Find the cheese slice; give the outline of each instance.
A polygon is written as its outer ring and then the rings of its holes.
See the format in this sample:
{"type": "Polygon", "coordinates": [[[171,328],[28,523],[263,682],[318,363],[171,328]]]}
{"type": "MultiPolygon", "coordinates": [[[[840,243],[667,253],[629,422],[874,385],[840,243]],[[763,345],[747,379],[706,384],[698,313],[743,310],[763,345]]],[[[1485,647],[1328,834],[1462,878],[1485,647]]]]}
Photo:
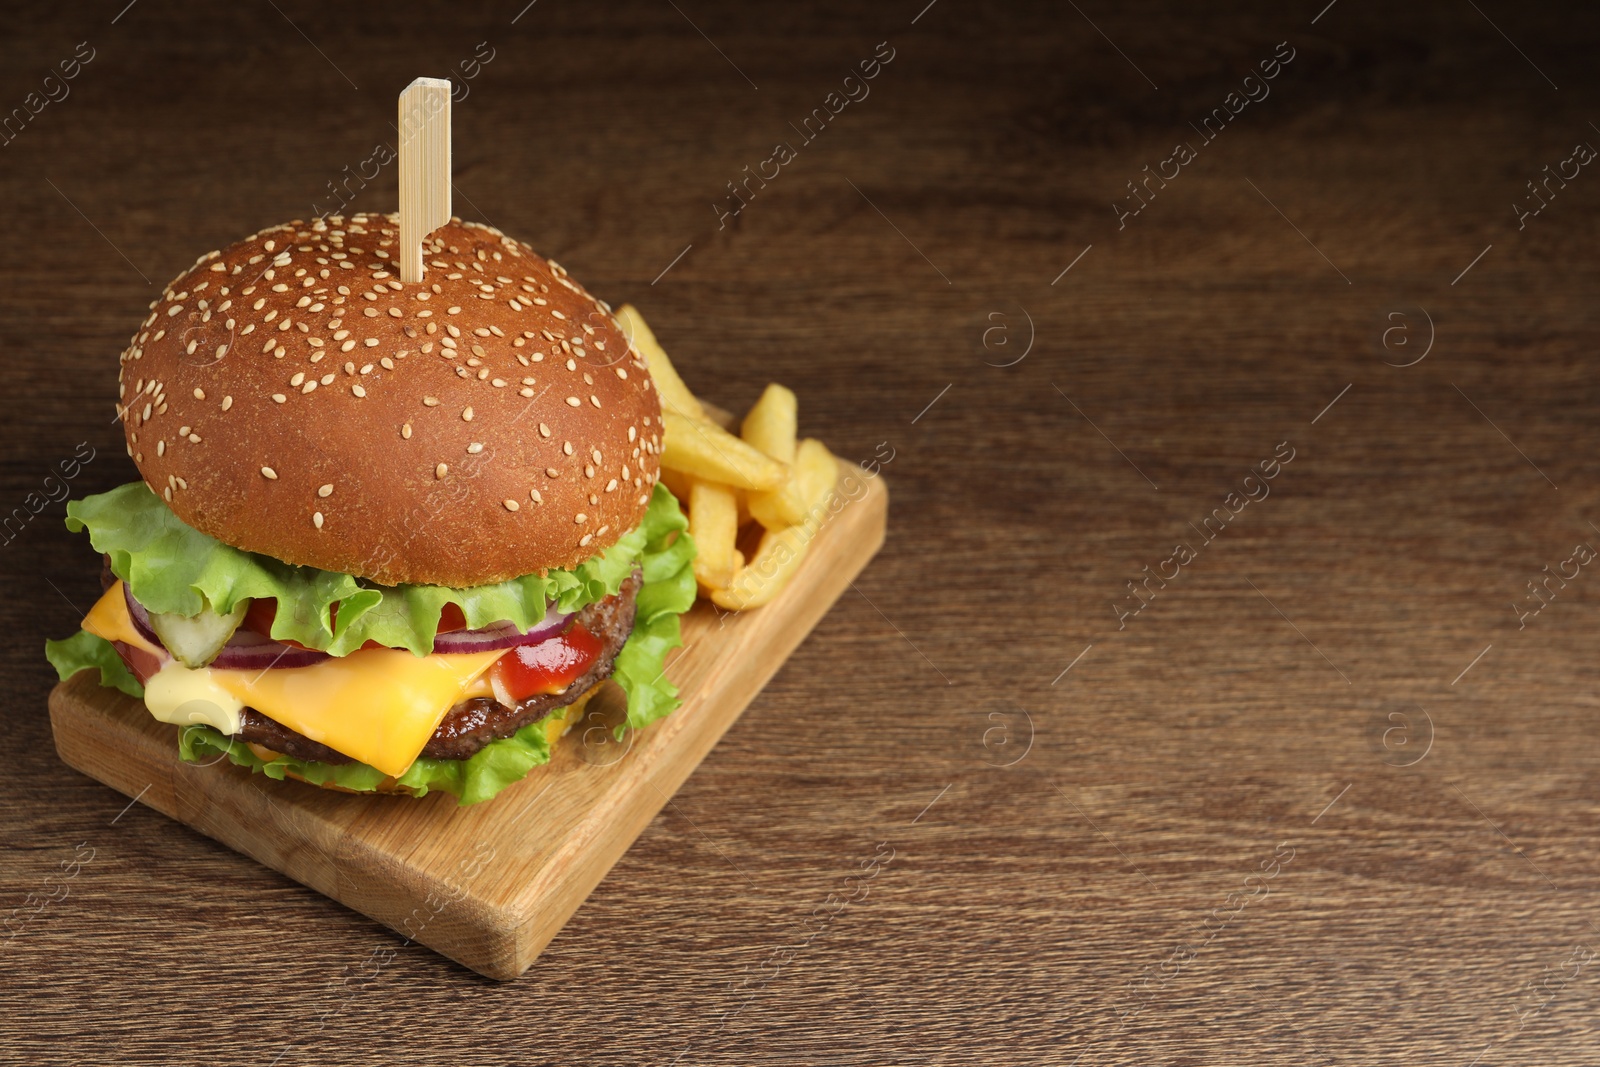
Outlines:
{"type": "MultiPolygon", "coordinates": [[[[230,704],[233,727],[225,733],[238,732],[238,710],[247,705],[288,728],[388,774],[398,777],[412,764],[452,706],[487,685],[482,676],[505,651],[417,656],[405,650],[364,649],[306,667],[253,670],[206,668],[191,671],[174,662],[166,664],[146,688],[146,704],[158,720],[177,722],[209,721],[220,729],[227,724],[230,704]],[[202,709],[208,699],[215,711],[202,709]]],[[[121,641],[168,659],[166,652],[140,636],[128,614],[121,581],[115,583],[83,620],[83,628],[108,640],[121,641]]]]}

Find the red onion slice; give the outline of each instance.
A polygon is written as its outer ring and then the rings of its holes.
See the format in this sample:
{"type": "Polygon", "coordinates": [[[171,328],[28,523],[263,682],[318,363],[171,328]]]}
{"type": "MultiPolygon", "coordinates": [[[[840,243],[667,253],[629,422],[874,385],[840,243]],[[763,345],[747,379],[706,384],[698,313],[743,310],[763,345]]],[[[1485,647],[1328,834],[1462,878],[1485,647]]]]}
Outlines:
{"type": "Polygon", "coordinates": [[[161,647],[161,641],[150,626],[148,613],[144,607],[133,598],[126,582],[123,583],[125,602],[134,627],[141,637],[152,644],[161,647]]]}
{"type": "Polygon", "coordinates": [[[241,631],[218,653],[208,666],[222,669],[259,670],[307,667],[331,659],[328,653],[289,645],[263,638],[257,634],[241,631]],[[242,634],[246,639],[240,640],[242,634]]]}
{"type": "Polygon", "coordinates": [[[477,630],[462,630],[440,633],[436,636],[433,647],[434,653],[471,653],[500,650],[525,645],[537,644],[561,633],[572,614],[559,612],[552,604],[543,619],[524,632],[510,622],[502,622],[477,630]]]}
{"type": "MultiPolygon", "coordinates": [[[[433,652],[451,654],[493,651],[540,643],[562,632],[572,613],[560,613],[552,603],[543,619],[525,632],[509,621],[474,630],[462,630],[439,633],[434,640],[433,652]]],[[[306,667],[330,658],[328,653],[288,645],[252,631],[239,629],[208,666],[217,668],[253,670],[306,667]]],[[[124,595],[132,623],[141,636],[152,644],[162,648],[162,642],[150,627],[148,612],[131,594],[124,582],[124,595]]]]}

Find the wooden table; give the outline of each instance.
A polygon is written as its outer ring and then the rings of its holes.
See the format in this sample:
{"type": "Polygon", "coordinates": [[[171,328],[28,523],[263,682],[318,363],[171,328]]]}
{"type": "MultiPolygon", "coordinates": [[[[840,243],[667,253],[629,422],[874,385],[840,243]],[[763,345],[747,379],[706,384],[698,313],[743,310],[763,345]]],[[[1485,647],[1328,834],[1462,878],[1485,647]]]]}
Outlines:
{"type": "Polygon", "coordinates": [[[82,442],[95,451],[70,492],[102,491],[133,476],[111,417],[117,354],[160,285],[199,255],[258,227],[331,206],[328,182],[347,181],[357,208],[393,207],[392,167],[359,189],[406,81],[455,71],[470,94],[455,107],[456,208],[530,240],[605,297],[641,307],[698,391],[737,409],[773,379],[798,390],[804,429],[858,461],[883,455],[895,492],[888,546],[520,982],[495,985],[61,766],[46,726],[44,636],[69,634],[97,588],[97,562],[51,502],[4,545],[7,713],[0,721],[0,907],[55,895],[0,950],[0,1061],[504,1064],[1594,1063],[1600,1055],[1596,694],[1600,595],[1576,545],[1600,546],[1595,219],[1600,180],[1572,149],[1597,144],[1592,5],[1254,3],[1207,15],[1181,4],[885,7],[643,4],[612,11],[555,3],[326,10],[302,0],[236,6],[121,2],[8,16],[0,107],[19,106],[85,40],[94,58],[4,146],[3,506],[20,507],[82,442]],[[872,81],[843,81],[880,51],[872,81]],[[1281,51],[1273,79],[1244,81],[1281,51]]]}

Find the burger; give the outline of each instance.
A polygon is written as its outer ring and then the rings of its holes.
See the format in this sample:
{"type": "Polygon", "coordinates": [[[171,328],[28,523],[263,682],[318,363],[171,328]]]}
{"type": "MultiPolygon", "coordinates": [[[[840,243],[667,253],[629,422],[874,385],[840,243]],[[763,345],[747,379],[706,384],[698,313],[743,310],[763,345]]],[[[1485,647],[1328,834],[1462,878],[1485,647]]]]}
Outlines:
{"type": "Polygon", "coordinates": [[[453,219],[424,239],[422,283],[400,281],[398,215],[354,214],[277,225],[203,257],[165,289],[121,356],[119,414],[140,481],[69,503],[66,522],[104,556],[103,593],[72,638],[47,643],[47,655],[63,679],[85,669],[143,703],[155,719],[174,725],[179,756],[342,790],[420,795],[441,789],[466,804],[487,800],[549,759],[552,746],[607,679],[627,694],[627,727],[640,728],[678,706],[662,660],[680,641],[680,615],[694,602],[693,547],[679,503],[658,480],[663,422],[648,366],[603,303],[528,246],[488,226],[453,219]]]}

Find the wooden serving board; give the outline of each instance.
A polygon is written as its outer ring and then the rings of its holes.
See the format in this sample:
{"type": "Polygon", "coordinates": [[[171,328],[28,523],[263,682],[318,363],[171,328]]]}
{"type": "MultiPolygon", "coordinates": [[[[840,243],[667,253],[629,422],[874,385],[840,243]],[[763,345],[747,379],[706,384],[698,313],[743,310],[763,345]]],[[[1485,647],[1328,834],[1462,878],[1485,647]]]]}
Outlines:
{"type": "Polygon", "coordinates": [[[86,774],[493,979],[516,979],[529,965],[879,548],[885,536],[888,494],[883,479],[841,462],[840,509],[824,523],[790,585],[767,605],[743,614],[723,614],[702,599],[683,619],[684,645],[668,660],[668,675],[680,688],[684,705],[670,716],[617,742],[612,733],[625,708],[619,689],[609,685],[555,748],[550,762],[487,803],[463,808],[448,794],[414,798],[344,794],[266,777],[229,764],[195,765],[177,759],[176,727],[153,720],[140,702],[98,684],[93,672],[82,672],[54,688],[48,703],[60,758],[86,774]]]}

